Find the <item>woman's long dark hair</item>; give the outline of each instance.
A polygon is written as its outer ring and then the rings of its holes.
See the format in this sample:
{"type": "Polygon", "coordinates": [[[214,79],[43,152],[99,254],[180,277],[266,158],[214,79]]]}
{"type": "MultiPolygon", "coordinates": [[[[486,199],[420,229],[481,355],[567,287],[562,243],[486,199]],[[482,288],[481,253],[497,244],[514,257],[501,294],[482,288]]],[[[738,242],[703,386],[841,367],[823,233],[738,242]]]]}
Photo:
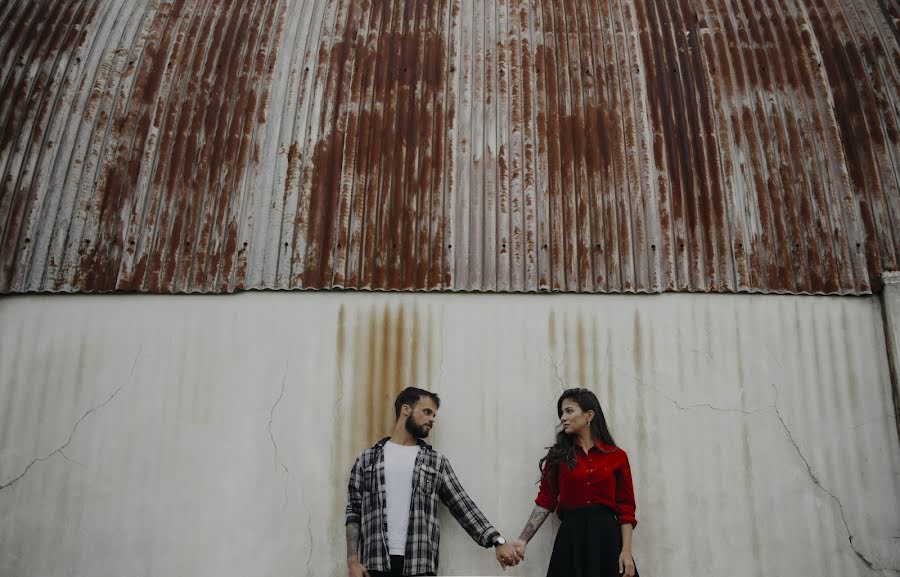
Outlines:
{"type": "MultiPolygon", "coordinates": [[[[582,388],[572,388],[564,391],[557,402],[557,411],[560,418],[562,414],[562,402],[568,398],[577,403],[583,412],[594,411],[595,417],[591,420],[590,427],[593,439],[602,441],[606,445],[616,445],[608,428],[606,420],[598,399],[592,391],[582,388]]],[[[556,435],[556,441],[554,445],[548,448],[548,454],[538,463],[542,476],[547,475],[555,484],[561,463],[565,463],[570,467],[574,467],[576,463],[576,436],[565,433],[561,426],[556,435]]]]}

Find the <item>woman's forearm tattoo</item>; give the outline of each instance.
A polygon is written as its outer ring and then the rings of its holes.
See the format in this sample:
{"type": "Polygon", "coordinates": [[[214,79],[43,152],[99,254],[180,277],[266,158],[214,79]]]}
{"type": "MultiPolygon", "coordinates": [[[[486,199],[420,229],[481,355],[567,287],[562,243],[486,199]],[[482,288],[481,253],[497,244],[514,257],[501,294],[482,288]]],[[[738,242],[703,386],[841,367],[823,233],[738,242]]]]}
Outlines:
{"type": "Polygon", "coordinates": [[[347,558],[348,559],[359,556],[358,555],[360,536],[360,525],[356,523],[350,523],[346,525],[347,558]]]}
{"type": "Polygon", "coordinates": [[[539,506],[535,506],[526,524],[521,533],[519,538],[527,543],[531,539],[551,513],[552,512],[539,506]]]}

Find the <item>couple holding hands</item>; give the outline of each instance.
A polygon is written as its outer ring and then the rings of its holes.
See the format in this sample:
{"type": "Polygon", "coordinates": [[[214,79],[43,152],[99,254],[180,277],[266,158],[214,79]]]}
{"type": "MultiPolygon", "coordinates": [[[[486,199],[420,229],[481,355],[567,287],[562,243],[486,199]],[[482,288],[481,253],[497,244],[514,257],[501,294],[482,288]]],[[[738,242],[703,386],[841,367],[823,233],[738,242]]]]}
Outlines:
{"type": "Polygon", "coordinates": [[[547,577],[633,577],[637,574],[632,556],[632,532],[637,523],[632,479],[627,454],[615,445],[598,400],[591,390],[578,388],[565,390],[556,404],[560,425],[554,444],[540,463],[540,487],[533,510],[518,539],[508,543],[494,528],[464,490],[448,460],[424,441],[433,427],[441,401],[436,394],[410,386],[401,392],[394,403],[397,420],[393,434],[365,450],[355,461],[350,475],[346,516],[348,577],[424,576],[437,574],[440,531],[437,515],[438,501],[442,502],[475,542],[486,548],[493,547],[503,569],[524,561],[528,543],[550,514],[556,511],[561,520],[547,571],[547,577]]]}

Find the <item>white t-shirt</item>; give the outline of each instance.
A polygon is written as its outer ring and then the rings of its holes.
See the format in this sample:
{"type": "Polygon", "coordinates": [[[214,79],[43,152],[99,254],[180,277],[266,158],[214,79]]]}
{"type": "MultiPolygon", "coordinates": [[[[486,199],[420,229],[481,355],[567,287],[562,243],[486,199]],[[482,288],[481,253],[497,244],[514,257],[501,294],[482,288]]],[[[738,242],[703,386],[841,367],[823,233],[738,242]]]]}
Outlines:
{"type": "Polygon", "coordinates": [[[415,464],[419,450],[419,445],[407,446],[399,445],[389,441],[384,446],[386,503],[387,509],[387,531],[389,555],[404,555],[406,546],[410,507],[412,495],[412,484],[415,464]]]}

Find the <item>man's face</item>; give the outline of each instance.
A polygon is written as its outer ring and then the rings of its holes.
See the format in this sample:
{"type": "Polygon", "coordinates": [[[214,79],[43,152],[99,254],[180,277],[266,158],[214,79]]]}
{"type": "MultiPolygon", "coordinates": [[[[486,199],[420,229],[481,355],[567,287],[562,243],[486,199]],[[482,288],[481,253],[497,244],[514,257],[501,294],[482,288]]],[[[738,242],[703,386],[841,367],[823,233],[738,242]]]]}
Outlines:
{"type": "Polygon", "coordinates": [[[437,408],[433,400],[429,397],[421,397],[412,408],[412,412],[408,417],[405,425],[408,432],[414,437],[418,439],[423,439],[427,437],[433,427],[436,418],[437,408]]]}

